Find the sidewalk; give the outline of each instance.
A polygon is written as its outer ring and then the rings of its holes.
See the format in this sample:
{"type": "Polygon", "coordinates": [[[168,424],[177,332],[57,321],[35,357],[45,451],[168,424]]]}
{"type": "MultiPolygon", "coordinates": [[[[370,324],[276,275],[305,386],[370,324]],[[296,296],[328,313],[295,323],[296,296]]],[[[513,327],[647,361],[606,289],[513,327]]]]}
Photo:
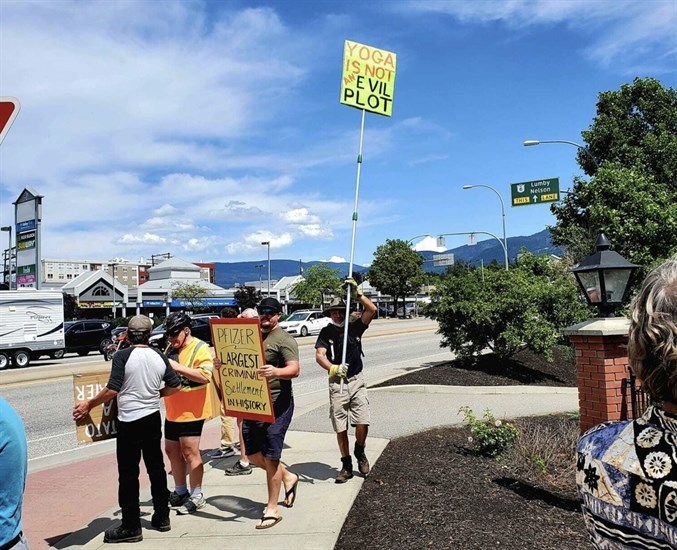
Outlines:
{"type": "MultiPolygon", "coordinates": [[[[270,530],[255,530],[254,526],[261,514],[266,496],[265,474],[258,468],[249,476],[225,477],[223,470],[233,464],[237,457],[206,462],[204,484],[207,506],[191,516],[179,516],[172,512],[172,531],[161,533],[148,529],[152,509],[147,483],[142,486],[142,520],[144,540],[133,548],[170,550],[190,547],[205,550],[217,549],[258,550],[262,548],[332,550],[344,521],[363,482],[359,475],[343,485],[334,484],[334,478],[340,461],[326,406],[321,406],[295,418],[287,435],[283,459],[290,469],[302,477],[293,509],[279,508],[284,520],[270,530]]],[[[458,408],[466,404],[479,413],[488,407],[498,417],[514,417],[566,412],[578,409],[577,388],[528,387],[485,387],[400,386],[369,390],[372,420],[366,453],[374,466],[390,439],[435,427],[462,423],[458,408]]],[[[111,549],[110,545],[103,545],[103,531],[118,522],[119,509],[114,506],[101,515],[94,515],[81,529],[52,544],[57,548],[111,549]]],[[[206,431],[203,450],[218,445],[218,422],[211,422],[206,431]]],[[[79,491],[83,497],[65,496],[70,499],[80,499],[80,507],[87,507],[87,496],[99,491],[91,489],[79,491]]],[[[116,488],[116,475],[101,471],[101,482],[111,490],[111,480],[116,488]]],[[[27,529],[31,548],[38,548],[42,540],[31,540],[31,532],[27,529]]],[[[107,459],[115,467],[114,454],[107,459]]]]}

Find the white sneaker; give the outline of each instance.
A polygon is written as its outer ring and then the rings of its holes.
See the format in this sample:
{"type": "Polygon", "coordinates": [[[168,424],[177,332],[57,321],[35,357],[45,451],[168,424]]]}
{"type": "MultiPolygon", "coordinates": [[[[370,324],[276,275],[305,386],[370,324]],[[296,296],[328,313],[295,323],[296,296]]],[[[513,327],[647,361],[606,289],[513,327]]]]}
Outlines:
{"type": "Polygon", "coordinates": [[[197,495],[192,495],[189,500],[185,502],[183,506],[177,510],[177,513],[183,515],[191,514],[202,508],[206,505],[206,501],[203,494],[197,495]]]}

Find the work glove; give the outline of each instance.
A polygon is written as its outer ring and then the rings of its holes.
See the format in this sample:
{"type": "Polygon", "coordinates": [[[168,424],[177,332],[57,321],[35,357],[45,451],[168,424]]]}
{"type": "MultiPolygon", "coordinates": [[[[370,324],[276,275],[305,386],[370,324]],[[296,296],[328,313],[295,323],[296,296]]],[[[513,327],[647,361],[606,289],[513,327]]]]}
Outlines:
{"type": "Polygon", "coordinates": [[[354,298],[358,298],[363,295],[363,291],[359,287],[355,280],[351,277],[346,279],[343,286],[349,287],[351,292],[351,296],[354,298]]]}
{"type": "Polygon", "coordinates": [[[344,363],[340,364],[332,364],[329,370],[329,377],[338,376],[342,378],[346,378],[348,370],[348,365],[344,363]]]}

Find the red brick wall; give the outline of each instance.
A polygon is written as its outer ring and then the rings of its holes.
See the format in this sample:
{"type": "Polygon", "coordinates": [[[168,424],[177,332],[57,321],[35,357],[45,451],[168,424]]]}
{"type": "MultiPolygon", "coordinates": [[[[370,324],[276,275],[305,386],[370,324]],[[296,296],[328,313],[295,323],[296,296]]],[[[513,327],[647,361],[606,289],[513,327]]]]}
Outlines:
{"type": "Polygon", "coordinates": [[[600,423],[611,420],[627,419],[628,404],[622,390],[622,380],[628,378],[627,336],[572,336],[569,337],[576,350],[576,361],[579,396],[581,433],[600,423]]]}

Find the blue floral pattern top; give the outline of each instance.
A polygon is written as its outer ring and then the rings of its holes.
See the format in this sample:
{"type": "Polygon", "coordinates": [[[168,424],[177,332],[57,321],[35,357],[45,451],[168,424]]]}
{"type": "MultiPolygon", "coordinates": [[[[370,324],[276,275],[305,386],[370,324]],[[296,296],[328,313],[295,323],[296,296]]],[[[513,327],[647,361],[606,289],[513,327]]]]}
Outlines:
{"type": "Polygon", "coordinates": [[[677,546],[677,418],[652,405],[640,418],[633,421],[603,423],[582,436],[578,444],[576,481],[585,521],[593,546],[599,550],[643,549],[660,550],[674,550],[677,546]]]}

